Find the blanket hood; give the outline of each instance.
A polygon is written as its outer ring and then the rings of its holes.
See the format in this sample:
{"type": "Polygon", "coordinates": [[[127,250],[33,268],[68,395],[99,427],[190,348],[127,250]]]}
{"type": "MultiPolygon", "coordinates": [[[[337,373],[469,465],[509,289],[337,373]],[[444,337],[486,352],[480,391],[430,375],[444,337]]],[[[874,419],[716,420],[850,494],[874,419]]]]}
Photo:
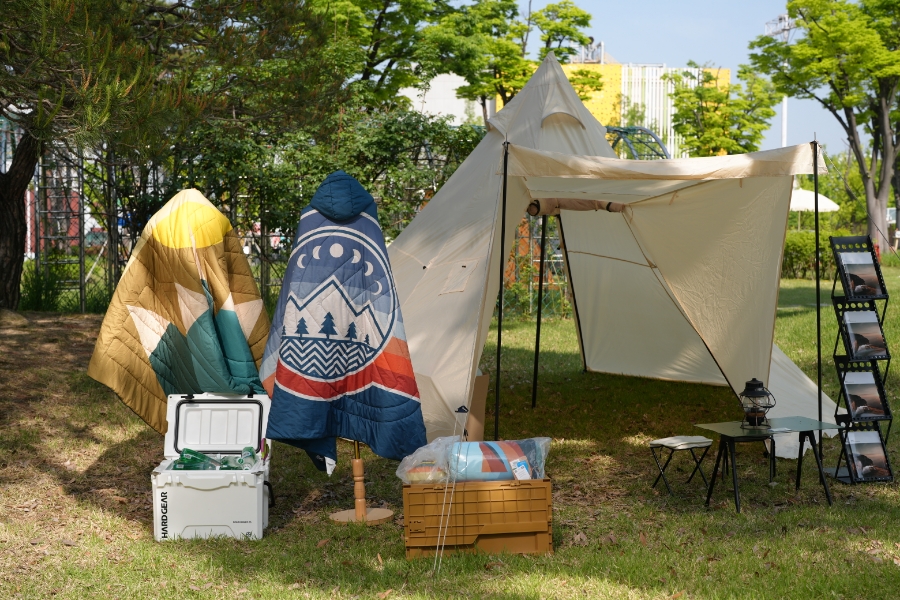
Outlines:
{"type": "Polygon", "coordinates": [[[346,221],[366,212],[377,218],[375,203],[373,198],[356,179],[342,170],[338,170],[328,175],[315,193],[309,205],[331,220],[339,222],[346,221]]]}

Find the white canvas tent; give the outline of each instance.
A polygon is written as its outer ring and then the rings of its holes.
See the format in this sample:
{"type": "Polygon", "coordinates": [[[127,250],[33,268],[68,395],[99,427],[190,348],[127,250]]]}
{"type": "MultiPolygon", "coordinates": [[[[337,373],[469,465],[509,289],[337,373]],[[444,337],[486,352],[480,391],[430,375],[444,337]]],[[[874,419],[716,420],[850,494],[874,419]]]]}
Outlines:
{"type": "MultiPolygon", "coordinates": [[[[574,299],[576,327],[585,370],[729,386],[738,393],[752,376],[764,381],[779,401],[772,415],[818,416],[816,387],[773,343],[780,267],[793,175],[813,172],[810,145],[736,156],[658,161],[617,160],[605,137],[605,129],[585,108],[551,54],[521,92],[493,118],[486,137],[389,249],[429,438],[461,433],[476,374],[499,288],[501,231],[505,217],[504,257],[512,247],[515,227],[534,198],[603,200],[626,204],[622,213],[560,211],[564,253],[574,299]],[[503,174],[504,141],[509,143],[508,175],[503,174]],[[504,179],[506,183],[506,212],[502,215],[504,179]]],[[[778,455],[796,457],[796,438],[778,440],[778,455]]],[[[825,398],[824,414],[830,417],[835,405],[825,398]]]]}

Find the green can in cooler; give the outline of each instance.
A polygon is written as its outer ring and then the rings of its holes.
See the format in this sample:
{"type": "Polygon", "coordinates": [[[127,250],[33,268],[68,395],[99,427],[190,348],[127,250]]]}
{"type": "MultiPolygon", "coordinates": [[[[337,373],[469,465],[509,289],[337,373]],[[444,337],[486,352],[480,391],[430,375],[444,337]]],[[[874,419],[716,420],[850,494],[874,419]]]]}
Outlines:
{"type": "Polygon", "coordinates": [[[239,463],[248,467],[252,467],[257,461],[257,456],[254,447],[244,447],[238,461],[239,463]]]}

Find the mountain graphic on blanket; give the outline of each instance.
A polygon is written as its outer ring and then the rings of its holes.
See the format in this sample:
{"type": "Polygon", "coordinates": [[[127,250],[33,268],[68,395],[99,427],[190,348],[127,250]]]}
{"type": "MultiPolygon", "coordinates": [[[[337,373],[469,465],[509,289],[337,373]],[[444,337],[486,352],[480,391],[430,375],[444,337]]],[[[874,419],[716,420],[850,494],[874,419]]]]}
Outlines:
{"type": "Polygon", "coordinates": [[[241,241],[228,219],[196,189],[180,191],[150,218],[136,244],[105,315],[88,369],[88,375],[111,388],[135,413],[161,434],[167,431],[167,396],[172,394],[209,393],[243,394],[263,393],[258,371],[270,324],[241,241]]]}
{"type": "Polygon", "coordinates": [[[336,460],[336,436],[364,442],[378,455],[399,460],[426,443],[418,392],[388,258],[373,199],[355,179],[340,171],[329,176],[316,192],[308,208],[302,212],[260,371],[261,380],[273,400],[266,437],[306,449],[318,468],[331,472],[336,460]]]}
{"type": "Polygon", "coordinates": [[[295,323],[293,334],[284,333],[280,348],[281,360],[294,371],[313,378],[330,379],[357,371],[373,360],[385,336],[370,303],[360,309],[356,307],[343,286],[333,277],[304,301],[290,293],[286,312],[286,322],[295,323]],[[338,321],[347,323],[343,337],[336,328],[334,315],[338,315],[338,321]]]}

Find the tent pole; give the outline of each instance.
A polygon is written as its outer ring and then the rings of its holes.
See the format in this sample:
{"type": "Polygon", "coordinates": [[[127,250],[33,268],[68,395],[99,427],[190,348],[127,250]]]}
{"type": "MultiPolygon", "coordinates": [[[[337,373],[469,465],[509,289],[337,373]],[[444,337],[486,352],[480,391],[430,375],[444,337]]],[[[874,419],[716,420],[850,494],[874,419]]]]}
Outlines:
{"type": "Polygon", "coordinates": [[[534,360],[533,382],[532,397],[532,408],[536,408],[540,344],[540,340],[544,276],[545,254],[545,241],[547,222],[547,215],[542,215],[541,220],[540,255],[539,270],[538,304],[537,311],[536,336],[534,360]]]}
{"type": "Polygon", "coordinates": [[[506,224],[507,190],[508,184],[508,154],[509,142],[504,142],[502,199],[501,218],[500,260],[499,279],[500,286],[499,291],[497,348],[495,385],[494,436],[495,440],[499,440],[499,430],[501,375],[502,326],[503,317],[504,275],[505,260],[504,247],[506,224]]]}
{"type": "Polygon", "coordinates": [[[559,230],[560,244],[566,268],[567,279],[576,325],[583,367],[583,373],[587,373],[587,368],[583,337],[574,286],[565,237],[561,212],[557,217],[557,221],[559,230]]]}
{"type": "MultiPolygon", "coordinates": [[[[818,143],[814,139],[813,145],[814,210],[815,214],[815,245],[816,309],[817,351],[817,388],[818,410],[818,420],[822,422],[822,364],[821,341],[821,313],[820,290],[820,240],[818,171],[818,143]]],[[[822,430],[818,434],[819,438],[818,442],[820,459],[823,455],[822,446],[822,430]]]]}

